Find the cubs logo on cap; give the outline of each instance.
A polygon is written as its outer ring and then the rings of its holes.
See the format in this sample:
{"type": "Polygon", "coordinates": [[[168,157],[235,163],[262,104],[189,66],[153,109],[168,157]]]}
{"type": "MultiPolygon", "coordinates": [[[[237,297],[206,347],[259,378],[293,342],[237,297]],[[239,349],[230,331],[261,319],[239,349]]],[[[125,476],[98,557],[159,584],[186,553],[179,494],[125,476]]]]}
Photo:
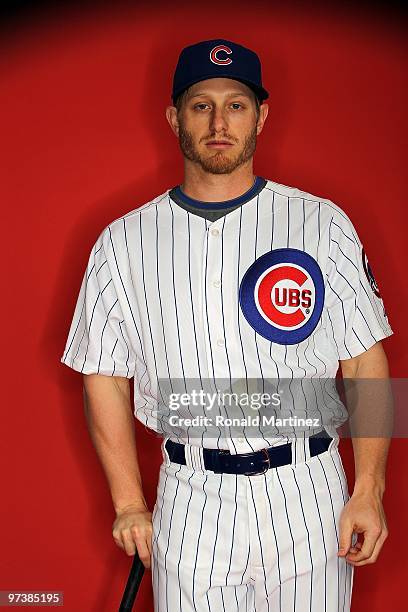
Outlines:
{"type": "Polygon", "coordinates": [[[232,54],[231,48],[225,45],[216,45],[210,52],[210,59],[214,64],[223,65],[227,65],[233,62],[230,57],[225,57],[225,54],[232,54]]]}
{"type": "Polygon", "coordinates": [[[239,300],[241,309],[248,323],[261,335],[270,341],[285,345],[299,343],[308,337],[314,330],[321,316],[324,302],[324,282],[321,270],[316,260],[306,252],[292,248],[283,248],[270,251],[257,259],[248,269],[242,279],[239,290],[239,300]]]}

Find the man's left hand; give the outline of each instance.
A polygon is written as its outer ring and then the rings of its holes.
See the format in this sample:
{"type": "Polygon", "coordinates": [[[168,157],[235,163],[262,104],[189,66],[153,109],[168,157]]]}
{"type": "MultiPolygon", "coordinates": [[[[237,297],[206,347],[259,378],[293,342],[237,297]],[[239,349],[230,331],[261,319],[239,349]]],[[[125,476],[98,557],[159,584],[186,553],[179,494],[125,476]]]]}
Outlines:
{"type": "Polygon", "coordinates": [[[364,492],[354,492],[344,507],[340,519],[339,549],[338,556],[345,557],[347,561],[354,566],[359,566],[374,563],[377,559],[384,542],[388,536],[388,532],[385,515],[380,494],[370,491],[364,492]],[[363,534],[363,541],[357,541],[353,547],[352,540],[353,532],[359,534],[363,534]]]}

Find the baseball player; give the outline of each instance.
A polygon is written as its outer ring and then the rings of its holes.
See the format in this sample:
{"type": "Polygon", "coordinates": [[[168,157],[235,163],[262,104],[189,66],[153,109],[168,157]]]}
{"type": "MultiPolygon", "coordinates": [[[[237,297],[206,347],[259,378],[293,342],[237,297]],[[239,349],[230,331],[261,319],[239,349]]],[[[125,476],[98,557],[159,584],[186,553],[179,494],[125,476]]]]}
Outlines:
{"type": "Polygon", "coordinates": [[[253,174],[253,155],[268,114],[259,58],[254,51],[226,39],[200,41],[181,50],[173,80],[172,104],[166,108],[166,119],[177,138],[184,158],[184,181],[110,223],[99,235],[91,250],[61,362],[83,374],[86,413],[90,432],[108,480],[116,515],[113,530],[114,542],[132,556],[136,549],[146,568],[151,567],[155,612],[287,611],[344,612],[350,609],[354,568],[375,561],[388,533],[382,503],[387,442],[379,438],[354,438],[355,480],[353,491],[349,489],[338,448],[338,429],[349,415],[333,384],[340,365],[344,378],[387,378],[387,361],[381,341],[392,333],[379,290],[356,230],[346,213],[335,202],[253,174]],[[135,444],[132,412],[149,429],[163,437],[157,500],[151,514],[144,498],[135,444]],[[134,398],[130,398],[130,378],[134,378],[134,398]]]}

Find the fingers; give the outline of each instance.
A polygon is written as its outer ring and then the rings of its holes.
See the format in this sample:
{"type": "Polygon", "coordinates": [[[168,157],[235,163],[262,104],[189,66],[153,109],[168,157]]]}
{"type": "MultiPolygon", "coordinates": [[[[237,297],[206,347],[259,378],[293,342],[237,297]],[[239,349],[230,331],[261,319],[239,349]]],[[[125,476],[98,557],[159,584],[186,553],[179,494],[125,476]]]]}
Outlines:
{"type": "Polygon", "coordinates": [[[137,548],[139,557],[145,567],[146,568],[150,568],[151,561],[149,547],[148,547],[146,539],[141,538],[143,539],[138,539],[137,544],[137,548]]]}
{"type": "Polygon", "coordinates": [[[360,550],[355,553],[349,553],[347,559],[354,562],[359,562],[367,560],[372,555],[377,541],[381,534],[381,528],[371,527],[364,532],[364,539],[360,550]]]}
{"type": "Polygon", "coordinates": [[[128,556],[133,556],[137,550],[140,559],[146,568],[150,568],[151,560],[151,538],[140,535],[129,529],[121,531],[120,535],[114,538],[116,544],[125,551],[128,556]]]}
{"type": "Polygon", "coordinates": [[[152,541],[152,525],[150,517],[150,513],[136,513],[130,516],[127,512],[126,515],[120,516],[115,521],[112,533],[115,543],[126,552],[128,556],[134,555],[137,549],[139,558],[146,568],[150,568],[151,563],[152,541]]]}
{"type": "Polygon", "coordinates": [[[360,548],[355,552],[351,550],[345,559],[354,566],[360,566],[373,563],[377,560],[381,549],[388,535],[387,527],[379,528],[377,527],[364,533],[364,540],[362,544],[359,542],[354,545],[360,548]]]}
{"type": "Polygon", "coordinates": [[[339,544],[338,557],[344,557],[347,562],[354,566],[358,566],[373,563],[377,560],[381,549],[388,535],[387,525],[384,511],[380,500],[374,496],[360,494],[352,496],[344,507],[340,516],[339,527],[340,531],[339,536],[339,544]],[[356,541],[358,534],[362,534],[363,541],[356,541]]]}
{"type": "Polygon", "coordinates": [[[339,527],[340,531],[339,536],[339,543],[338,556],[344,557],[350,551],[351,543],[352,545],[353,526],[351,522],[347,520],[340,518],[340,522],[339,527]]]}
{"type": "Polygon", "coordinates": [[[126,554],[130,556],[135,554],[136,548],[136,543],[129,529],[128,529],[121,532],[122,547],[126,554]]]}
{"type": "Polygon", "coordinates": [[[349,554],[358,552],[361,548],[362,547],[362,543],[358,541],[358,542],[355,543],[353,547],[352,545],[351,548],[349,550],[349,554]]]}

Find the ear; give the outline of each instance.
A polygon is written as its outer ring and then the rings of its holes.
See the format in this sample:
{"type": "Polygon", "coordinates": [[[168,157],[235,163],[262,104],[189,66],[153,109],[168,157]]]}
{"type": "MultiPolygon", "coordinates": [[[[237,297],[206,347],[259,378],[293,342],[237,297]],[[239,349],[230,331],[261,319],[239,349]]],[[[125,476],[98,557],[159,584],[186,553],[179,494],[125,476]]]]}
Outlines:
{"type": "Polygon", "coordinates": [[[168,106],[165,112],[166,118],[172,130],[177,137],[179,136],[179,124],[177,116],[177,110],[175,106],[168,106]]]}
{"type": "Polygon", "coordinates": [[[268,104],[264,102],[260,105],[259,110],[259,116],[257,124],[257,136],[261,133],[268,114],[269,108],[268,104]]]}

